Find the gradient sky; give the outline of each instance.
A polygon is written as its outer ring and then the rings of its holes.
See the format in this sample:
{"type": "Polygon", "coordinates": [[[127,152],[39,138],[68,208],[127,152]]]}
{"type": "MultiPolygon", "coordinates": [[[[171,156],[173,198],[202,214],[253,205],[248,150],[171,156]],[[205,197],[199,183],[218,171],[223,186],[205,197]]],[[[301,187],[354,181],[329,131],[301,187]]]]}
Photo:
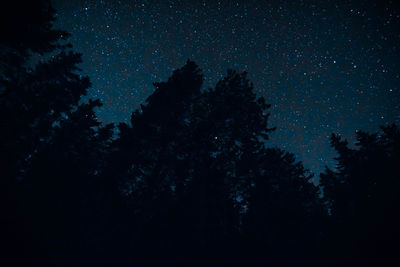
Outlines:
{"type": "Polygon", "coordinates": [[[317,173],[327,164],[332,167],[334,154],[329,145],[329,137],[332,132],[339,133],[353,141],[355,129],[377,131],[380,125],[395,122],[400,125],[400,13],[395,1],[305,1],[172,1],[54,0],[53,3],[58,12],[58,20],[56,26],[72,33],[71,41],[76,51],[83,53],[83,73],[89,75],[93,85],[88,92],[91,98],[100,98],[104,105],[98,112],[99,118],[106,122],[128,121],[132,112],[153,92],[153,82],[166,80],[173,70],[184,65],[187,59],[192,59],[204,70],[206,87],[212,86],[225,75],[227,68],[248,72],[258,94],[265,97],[267,102],[272,104],[270,126],[277,126],[277,130],[271,134],[271,143],[296,154],[306,167],[317,173]]]}

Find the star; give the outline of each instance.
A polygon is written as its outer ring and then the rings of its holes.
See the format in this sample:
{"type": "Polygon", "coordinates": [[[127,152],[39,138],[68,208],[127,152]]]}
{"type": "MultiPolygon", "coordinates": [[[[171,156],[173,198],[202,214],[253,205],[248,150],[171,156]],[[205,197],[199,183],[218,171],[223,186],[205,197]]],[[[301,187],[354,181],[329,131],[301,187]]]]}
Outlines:
{"type": "Polygon", "coordinates": [[[76,50],[83,53],[83,73],[89,75],[93,85],[88,94],[89,98],[100,98],[104,105],[96,111],[103,122],[128,122],[132,111],[138,108],[154,90],[152,83],[167,80],[173,70],[182,66],[188,59],[192,59],[203,69],[205,80],[204,88],[213,87],[225,74],[227,69],[233,68],[239,71],[247,71],[258,95],[264,97],[271,105],[270,126],[278,126],[267,145],[283,147],[292,153],[317,175],[327,165],[334,168],[334,153],[327,138],[332,132],[341,133],[350,141],[354,140],[354,130],[377,131],[379,125],[400,121],[400,92],[399,88],[400,52],[400,14],[393,1],[381,1],[378,6],[376,1],[368,0],[361,6],[355,1],[347,0],[343,2],[328,0],[315,5],[307,1],[284,2],[278,1],[171,1],[167,4],[157,1],[123,1],[55,0],[54,4],[58,13],[56,26],[72,33],[70,40],[76,50]]]}

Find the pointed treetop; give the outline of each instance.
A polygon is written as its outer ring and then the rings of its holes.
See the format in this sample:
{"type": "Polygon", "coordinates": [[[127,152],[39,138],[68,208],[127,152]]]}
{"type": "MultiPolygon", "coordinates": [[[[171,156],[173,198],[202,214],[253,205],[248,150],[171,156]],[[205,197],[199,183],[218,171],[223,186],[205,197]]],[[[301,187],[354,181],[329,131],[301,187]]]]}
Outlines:
{"type": "Polygon", "coordinates": [[[162,103],[178,103],[190,96],[200,95],[200,92],[203,81],[203,76],[202,72],[196,63],[192,61],[188,60],[185,65],[181,68],[174,71],[172,75],[167,82],[158,82],[153,84],[156,89],[154,93],[147,98],[146,102],[150,105],[158,105],[162,103]]]}

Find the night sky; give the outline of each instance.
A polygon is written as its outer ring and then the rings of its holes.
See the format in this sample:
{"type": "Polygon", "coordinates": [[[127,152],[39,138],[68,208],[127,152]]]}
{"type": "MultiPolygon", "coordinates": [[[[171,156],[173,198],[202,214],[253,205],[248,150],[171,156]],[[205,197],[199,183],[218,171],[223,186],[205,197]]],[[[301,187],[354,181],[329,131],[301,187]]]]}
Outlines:
{"type": "Polygon", "coordinates": [[[73,33],[70,39],[75,51],[83,53],[83,73],[89,75],[93,85],[89,91],[89,97],[101,99],[104,105],[97,113],[103,122],[115,122],[128,121],[132,112],[153,92],[153,82],[166,80],[174,69],[183,66],[187,59],[192,59],[202,68],[205,75],[205,87],[211,87],[226,74],[228,68],[248,72],[258,94],[266,98],[266,102],[272,104],[270,126],[277,126],[277,130],[271,135],[271,143],[296,154],[306,167],[317,173],[327,164],[332,167],[334,154],[330,147],[328,138],[332,132],[339,133],[353,141],[355,129],[377,131],[379,125],[395,122],[400,124],[400,13],[395,1],[234,1],[170,1],[56,0],[52,2],[58,11],[58,20],[55,26],[73,33]]]}

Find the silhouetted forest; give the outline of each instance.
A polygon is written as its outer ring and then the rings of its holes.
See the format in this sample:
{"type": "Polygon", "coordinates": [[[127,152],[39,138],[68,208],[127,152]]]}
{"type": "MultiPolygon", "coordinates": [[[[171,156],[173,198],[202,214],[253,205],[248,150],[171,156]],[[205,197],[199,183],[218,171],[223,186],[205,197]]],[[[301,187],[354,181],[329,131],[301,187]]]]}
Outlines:
{"type": "Polygon", "coordinates": [[[229,70],[214,88],[204,89],[201,69],[190,60],[181,68],[174,71],[167,81],[154,84],[154,92],[139,109],[133,112],[130,124],[106,125],[97,120],[94,110],[102,105],[99,100],[81,101],[90,86],[89,78],[80,75],[78,65],[81,61],[81,54],[75,53],[67,41],[68,32],[53,29],[55,13],[48,1],[29,1],[22,10],[16,0],[14,8],[1,8],[0,79],[0,141],[2,248],[4,266],[383,266],[396,259],[396,244],[399,240],[400,167],[400,129],[395,125],[385,126],[377,133],[357,132],[357,143],[352,147],[338,135],[332,134],[331,145],[337,152],[337,168],[323,171],[319,187],[311,182],[312,174],[290,153],[278,148],[267,147],[269,134],[275,129],[268,126],[269,106],[262,97],[258,97],[246,74],[229,70]]]}

